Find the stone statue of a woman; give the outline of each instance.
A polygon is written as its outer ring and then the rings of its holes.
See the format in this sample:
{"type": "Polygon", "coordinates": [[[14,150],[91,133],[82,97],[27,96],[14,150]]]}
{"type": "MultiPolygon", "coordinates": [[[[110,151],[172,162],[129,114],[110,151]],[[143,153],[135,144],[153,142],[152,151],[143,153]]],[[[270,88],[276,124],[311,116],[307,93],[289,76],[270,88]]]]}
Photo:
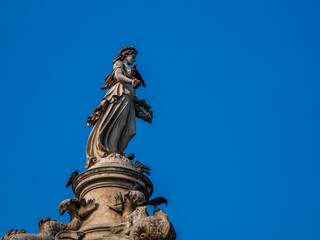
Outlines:
{"type": "Polygon", "coordinates": [[[113,70],[106,78],[102,89],[110,88],[99,105],[94,111],[87,121],[88,126],[94,126],[88,140],[86,149],[87,159],[86,169],[90,167],[98,160],[112,153],[123,153],[129,142],[135,136],[136,130],[136,117],[141,118],[151,124],[152,118],[152,114],[151,107],[142,100],[137,100],[136,95],[136,90],[141,84],[145,86],[143,81],[135,66],[131,68],[128,66],[134,64],[137,51],[134,47],[123,47],[113,62],[113,70]]]}

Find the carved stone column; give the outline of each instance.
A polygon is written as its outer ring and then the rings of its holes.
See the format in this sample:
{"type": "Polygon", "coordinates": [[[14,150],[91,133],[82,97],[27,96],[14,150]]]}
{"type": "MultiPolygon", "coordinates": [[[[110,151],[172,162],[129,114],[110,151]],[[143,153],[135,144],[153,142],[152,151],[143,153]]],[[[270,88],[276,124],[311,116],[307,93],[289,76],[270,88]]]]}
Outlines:
{"type": "Polygon", "coordinates": [[[125,222],[124,216],[114,209],[114,206],[120,205],[122,201],[117,201],[118,198],[133,188],[133,186],[137,183],[142,186],[142,191],[148,200],[153,191],[153,186],[150,180],[144,175],[135,169],[132,162],[126,158],[110,157],[102,159],[92,167],[77,176],[73,183],[73,189],[76,199],[93,199],[97,205],[97,209],[88,215],[83,221],[80,229],[78,229],[86,234],[83,240],[96,239],[109,239],[108,237],[115,239],[129,239],[127,235],[112,233],[112,228],[125,222]]]}

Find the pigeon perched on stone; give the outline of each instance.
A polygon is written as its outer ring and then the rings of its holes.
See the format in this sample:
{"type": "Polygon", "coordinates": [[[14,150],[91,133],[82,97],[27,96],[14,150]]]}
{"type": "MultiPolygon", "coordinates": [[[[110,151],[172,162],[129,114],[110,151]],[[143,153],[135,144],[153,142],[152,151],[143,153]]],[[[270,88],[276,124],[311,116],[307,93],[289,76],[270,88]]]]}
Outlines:
{"type": "Polygon", "coordinates": [[[132,153],[128,154],[124,154],[122,155],[130,160],[133,160],[135,157],[136,156],[132,153]]]}
{"type": "Polygon", "coordinates": [[[159,197],[155,198],[143,204],[143,206],[148,205],[155,206],[153,207],[157,210],[159,210],[158,205],[160,205],[164,203],[167,205],[168,202],[166,198],[162,197],[159,197]]]}
{"type": "Polygon", "coordinates": [[[144,172],[148,174],[149,176],[150,174],[150,172],[151,168],[146,166],[140,162],[138,161],[136,161],[134,165],[134,166],[136,169],[138,171],[142,173],[144,172]]]}
{"type": "Polygon", "coordinates": [[[72,185],[74,180],[78,174],[78,171],[77,170],[73,172],[70,177],[66,185],[66,189],[67,188],[72,185]]]}

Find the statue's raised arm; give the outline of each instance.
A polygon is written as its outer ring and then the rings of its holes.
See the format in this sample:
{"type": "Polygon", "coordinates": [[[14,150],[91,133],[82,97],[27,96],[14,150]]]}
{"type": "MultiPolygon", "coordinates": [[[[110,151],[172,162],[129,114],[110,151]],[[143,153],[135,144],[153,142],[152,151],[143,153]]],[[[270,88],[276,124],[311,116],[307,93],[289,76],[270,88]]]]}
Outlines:
{"type": "Polygon", "coordinates": [[[100,159],[112,153],[117,153],[122,154],[131,139],[135,136],[136,130],[136,117],[140,118],[150,123],[152,122],[152,114],[151,107],[143,100],[136,99],[136,90],[140,85],[146,86],[141,76],[137,70],[135,64],[132,68],[128,67],[134,63],[137,51],[134,47],[126,47],[121,49],[118,55],[113,62],[113,71],[106,77],[105,82],[101,89],[109,89],[99,105],[94,111],[87,121],[87,125],[93,127],[87,143],[86,153],[87,159],[86,169],[94,164],[100,159]]]}

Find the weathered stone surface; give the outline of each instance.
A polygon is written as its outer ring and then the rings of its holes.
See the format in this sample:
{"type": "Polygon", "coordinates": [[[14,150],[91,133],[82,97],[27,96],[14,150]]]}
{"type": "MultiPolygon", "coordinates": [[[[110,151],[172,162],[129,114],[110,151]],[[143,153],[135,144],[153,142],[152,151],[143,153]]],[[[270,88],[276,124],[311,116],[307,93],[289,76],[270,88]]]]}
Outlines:
{"type": "Polygon", "coordinates": [[[82,226],[79,230],[86,233],[85,239],[91,239],[91,237],[102,237],[109,234],[112,226],[124,223],[124,218],[131,214],[137,206],[150,197],[153,191],[153,186],[150,180],[143,174],[136,170],[131,160],[124,158],[120,154],[115,154],[99,160],[95,165],[77,176],[73,183],[73,190],[77,199],[94,199],[97,205],[97,209],[87,218],[83,220],[82,226]],[[142,187],[141,191],[130,191],[136,183],[139,183],[142,187]]]}

